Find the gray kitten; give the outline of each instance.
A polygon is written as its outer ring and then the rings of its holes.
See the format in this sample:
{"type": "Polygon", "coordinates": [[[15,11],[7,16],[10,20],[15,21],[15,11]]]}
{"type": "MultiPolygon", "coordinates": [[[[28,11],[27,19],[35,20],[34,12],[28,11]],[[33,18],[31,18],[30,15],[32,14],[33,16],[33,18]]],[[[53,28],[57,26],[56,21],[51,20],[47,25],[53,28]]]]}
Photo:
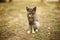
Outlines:
{"type": "Polygon", "coordinates": [[[38,28],[39,24],[38,19],[36,17],[36,7],[32,8],[30,8],[26,7],[27,12],[27,16],[29,24],[29,30],[31,30],[26,33],[33,33],[38,32],[38,28]]]}

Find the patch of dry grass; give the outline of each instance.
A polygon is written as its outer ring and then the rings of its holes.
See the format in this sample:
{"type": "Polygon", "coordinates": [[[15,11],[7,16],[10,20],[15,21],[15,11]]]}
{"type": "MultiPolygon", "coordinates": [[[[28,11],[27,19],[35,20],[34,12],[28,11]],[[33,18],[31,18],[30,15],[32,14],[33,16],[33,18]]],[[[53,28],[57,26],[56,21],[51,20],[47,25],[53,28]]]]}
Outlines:
{"type": "Polygon", "coordinates": [[[60,13],[58,9],[54,9],[57,8],[56,4],[54,3],[48,3],[44,5],[38,2],[28,2],[22,1],[24,2],[16,2],[8,3],[4,3],[0,4],[0,40],[49,40],[50,38],[51,32],[56,31],[56,30],[59,31],[58,27],[59,29],[60,27],[58,26],[60,23],[59,19],[60,21],[59,16],[60,16],[59,13],[60,13]],[[41,26],[40,27],[40,31],[38,33],[34,34],[27,34],[26,31],[28,28],[29,27],[27,17],[26,6],[33,7],[33,6],[37,6],[37,12],[36,12],[39,18],[39,21],[41,26]],[[59,12],[56,12],[57,11],[59,12]],[[55,25],[56,25],[56,26],[55,27],[55,25]],[[2,38],[2,36],[3,36],[3,37],[2,38]],[[6,38],[6,36],[7,36],[7,37],[6,38]]]}

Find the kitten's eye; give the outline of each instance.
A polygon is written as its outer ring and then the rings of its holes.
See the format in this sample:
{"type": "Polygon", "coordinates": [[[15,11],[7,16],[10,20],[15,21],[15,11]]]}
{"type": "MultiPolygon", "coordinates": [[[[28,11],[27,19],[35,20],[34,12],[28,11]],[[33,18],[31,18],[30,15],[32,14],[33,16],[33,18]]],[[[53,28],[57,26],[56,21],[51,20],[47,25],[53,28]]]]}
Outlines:
{"type": "Polygon", "coordinates": [[[36,11],[36,7],[35,8],[34,6],[33,11],[36,11]]]}
{"type": "Polygon", "coordinates": [[[29,11],[29,9],[26,10],[29,11]]]}
{"type": "Polygon", "coordinates": [[[26,10],[29,11],[29,9],[30,8],[26,7],[26,10]]]}

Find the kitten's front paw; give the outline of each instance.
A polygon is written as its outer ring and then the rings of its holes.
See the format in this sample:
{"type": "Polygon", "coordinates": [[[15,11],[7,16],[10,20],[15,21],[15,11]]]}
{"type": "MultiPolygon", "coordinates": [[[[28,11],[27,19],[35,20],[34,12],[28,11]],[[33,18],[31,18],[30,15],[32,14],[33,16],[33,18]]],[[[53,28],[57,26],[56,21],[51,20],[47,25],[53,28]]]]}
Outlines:
{"type": "Polygon", "coordinates": [[[35,33],[35,31],[32,31],[32,33],[35,33]]]}
{"type": "Polygon", "coordinates": [[[27,31],[28,34],[30,34],[30,31],[27,31]]]}

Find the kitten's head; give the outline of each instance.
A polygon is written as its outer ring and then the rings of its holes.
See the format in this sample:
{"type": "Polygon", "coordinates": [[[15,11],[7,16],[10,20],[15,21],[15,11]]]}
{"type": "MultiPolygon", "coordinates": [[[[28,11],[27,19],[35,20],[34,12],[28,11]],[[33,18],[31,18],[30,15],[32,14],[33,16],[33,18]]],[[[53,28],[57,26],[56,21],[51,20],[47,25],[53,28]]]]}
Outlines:
{"type": "Polygon", "coordinates": [[[36,7],[31,8],[27,7],[26,8],[26,9],[29,15],[30,14],[35,14],[36,10],[36,7]]]}

